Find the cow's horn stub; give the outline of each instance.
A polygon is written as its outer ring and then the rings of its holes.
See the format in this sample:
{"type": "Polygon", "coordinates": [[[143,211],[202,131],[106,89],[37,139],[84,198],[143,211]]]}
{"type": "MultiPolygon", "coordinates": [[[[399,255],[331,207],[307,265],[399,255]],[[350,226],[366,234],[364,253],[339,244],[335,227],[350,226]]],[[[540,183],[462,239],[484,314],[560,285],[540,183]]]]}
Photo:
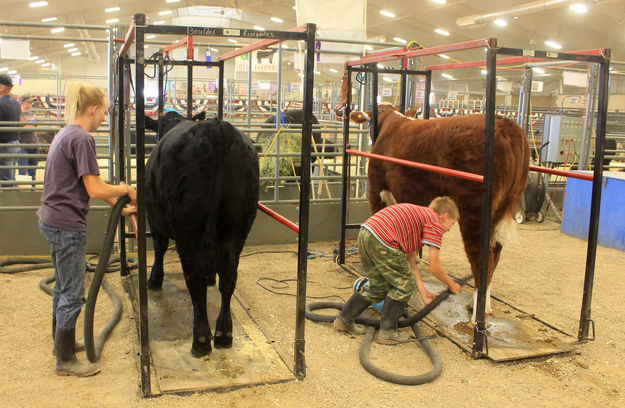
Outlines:
{"type": "Polygon", "coordinates": [[[367,122],[371,119],[369,117],[366,113],[359,111],[352,111],[350,115],[350,119],[355,122],[358,123],[362,123],[367,122]]]}

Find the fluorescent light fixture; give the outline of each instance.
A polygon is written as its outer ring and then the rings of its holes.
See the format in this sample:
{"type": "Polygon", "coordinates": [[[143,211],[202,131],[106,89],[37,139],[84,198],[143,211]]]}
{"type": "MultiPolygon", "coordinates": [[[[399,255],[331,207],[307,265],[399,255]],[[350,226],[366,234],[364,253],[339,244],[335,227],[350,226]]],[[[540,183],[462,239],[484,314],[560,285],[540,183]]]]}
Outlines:
{"type": "Polygon", "coordinates": [[[148,34],[150,35],[146,35],[145,38],[146,39],[152,39],[156,37],[156,35],[154,34],[148,34]]]}
{"type": "Polygon", "coordinates": [[[320,73],[320,72],[315,70],[314,72],[313,70],[314,74],[315,74],[319,75],[320,73]]]}
{"type": "Polygon", "coordinates": [[[298,72],[298,76],[303,78],[304,76],[304,74],[300,72],[299,74],[298,72]]]}
{"type": "Polygon", "coordinates": [[[364,48],[369,51],[372,51],[374,48],[372,46],[368,45],[364,45],[364,48]]]}
{"type": "Polygon", "coordinates": [[[166,0],[166,3],[175,3],[181,1],[179,0],[166,0]]]}
{"type": "Polygon", "coordinates": [[[48,5],[48,2],[46,1],[36,1],[38,2],[33,2],[29,3],[29,7],[32,8],[34,8],[46,6],[48,5]]]}
{"type": "Polygon", "coordinates": [[[46,61],[44,59],[40,59],[34,62],[37,64],[40,64],[46,61]]]}
{"type": "Polygon", "coordinates": [[[160,10],[159,15],[163,16],[168,15],[170,15],[174,12],[171,10],[163,10],[165,11],[161,11],[160,10]]]}
{"type": "Polygon", "coordinates": [[[48,62],[46,63],[45,63],[40,66],[45,67],[51,66],[50,65],[50,63],[48,62]]]}
{"type": "Polygon", "coordinates": [[[76,46],[75,48],[68,49],[68,52],[71,53],[75,52],[79,50],[76,46]]]}
{"type": "Polygon", "coordinates": [[[66,43],[65,45],[64,43],[64,48],[70,48],[75,46],[75,43],[66,43]]]}
{"type": "Polygon", "coordinates": [[[105,20],[106,25],[107,24],[111,24],[119,22],[119,18],[112,18],[114,19],[109,19],[105,20]]]}
{"type": "Polygon", "coordinates": [[[508,24],[506,20],[502,19],[497,19],[493,21],[495,25],[502,27],[506,27],[508,24]]]}
{"type": "Polygon", "coordinates": [[[80,52],[76,52],[71,54],[73,56],[79,56],[82,54],[80,52]]]}
{"type": "Polygon", "coordinates": [[[433,30],[437,33],[444,36],[448,36],[451,34],[448,31],[438,28],[437,29],[433,30]]]}
{"type": "Polygon", "coordinates": [[[146,49],[150,46],[146,44],[145,44],[144,47],[144,49],[146,49]]]}
{"type": "Polygon", "coordinates": [[[284,22],[283,19],[277,17],[273,17],[273,15],[270,19],[275,22],[279,23],[283,23],[284,22]]]}
{"type": "Polygon", "coordinates": [[[443,73],[440,75],[443,76],[445,78],[449,79],[453,79],[453,76],[449,74],[443,73]]]}
{"type": "Polygon", "coordinates": [[[330,72],[337,73],[339,72],[335,69],[331,68],[328,69],[330,72]]]}
{"type": "Polygon", "coordinates": [[[573,11],[577,13],[582,14],[588,12],[588,8],[585,4],[581,3],[573,3],[569,8],[573,11]]]}
{"type": "Polygon", "coordinates": [[[1,69],[0,67],[0,72],[8,71],[9,68],[7,67],[2,67],[1,69]]]}
{"type": "Polygon", "coordinates": [[[219,52],[219,50],[215,48],[211,48],[209,49],[213,52],[219,52]]]}
{"type": "Polygon", "coordinates": [[[49,18],[44,18],[40,21],[45,22],[49,22],[56,21],[57,19],[57,17],[47,17],[49,18]]]}
{"type": "Polygon", "coordinates": [[[109,7],[111,8],[107,8],[103,11],[105,11],[105,13],[109,13],[119,11],[120,9],[120,7],[109,7]]]}
{"type": "Polygon", "coordinates": [[[438,54],[439,57],[446,59],[450,59],[451,57],[445,54],[438,54]]]}
{"type": "Polygon", "coordinates": [[[488,71],[486,70],[481,70],[481,72],[483,75],[487,75],[488,71]]]}
{"type": "Polygon", "coordinates": [[[544,43],[550,47],[557,49],[561,49],[562,47],[562,45],[554,41],[549,40],[544,43]]]}
{"type": "Polygon", "coordinates": [[[405,44],[406,42],[407,44],[407,40],[401,39],[403,38],[395,37],[392,39],[397,42],[405,44]]]}
{"type": "Polygon", "coordinates": [[[441,4],[445,4],[448,2],[445,0],[431,0],[435,3],[441,4]]]}
{"type": "Polygon", "coordinates": [[[544,74],[545,72],[545,70],[541,68],[535,67],[531,69],[533,70],[533,72],[540,74],[544,74]]]}
{"type": "Polygon", "coordinates": [[[165,24],[165,21],[163,20],[158,20],[160,21],[156,21],[152,24],[155,25],[161,25],[165,24]]]}
{"type": "Polygon", "coordinates": [[[59,28],[50,29],[51,33],[57,33],[65,31],[65,28],[63,27],[57,27],[59,28]]]}
{"type": "Polygon", "coordinates": [[[33,61],[39,59],[39,57],[37,56],[32,56],[28,58],[29,61],[33,61]]]}
{"type": "Polygon", "coordinates": [[[383,81],[388,82],[393,82],[392,78],[388,77],[383,77],[383,79],[382,77],[383,81]]]}
{"type": "Polygon", "coordinates": [[[297,9],[296,6],[292,6],[292,9],[295,10],[297,9]]]}
{"type": "Polygon", "coordinates": [[[227,41],[232,43],[237,44],[237,40],[230,38],[228,38],[227,41]]]}
{"type": "Polygon", "coordinates": [[[17,72],[17,70],[11,70],[7,72],[8,74],[13,75],[11,74],[16,74],[17,72]]]}
{"type": "Polygon", "coordinates": [[[384,16],[390,18],[395,18],[396,16],[396,14],[390,11],[384,10],[380,10],[380,12],[379,13],[384,16]]]}
{"type": "Polygon", "coordinates": [[[252,27],[256,30],[263,31],[265,31],[265,28],[260,26],[255,25],[252,27]]]}

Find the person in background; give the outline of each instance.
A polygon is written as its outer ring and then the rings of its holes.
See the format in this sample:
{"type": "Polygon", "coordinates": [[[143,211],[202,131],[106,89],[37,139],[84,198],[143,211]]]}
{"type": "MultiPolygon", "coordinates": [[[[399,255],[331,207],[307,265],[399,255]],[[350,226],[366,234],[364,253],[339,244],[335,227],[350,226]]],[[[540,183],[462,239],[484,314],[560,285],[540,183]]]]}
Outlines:
{"type": "MultiPolygon", "coordinates": [[[[20,120],[23,122],[35,122],[36,118],[32,111],[33,104],[37,100],[30,94],[24,94],[19,97],[19,101],[21,105],[21,116],[20,120]]],[[[29,167],[36,167],[39,162],[39,158],[35,157],[18,158],[18,163],[19,167],[18,174],[30,176],[33,181],[36,177],[36,168],[26,168],[29,167]]],[[[19,144],[37,144],[38,140],[36,132],[22,132],[19,137],[19,144]]],[[[21,147],[21,154],[37,155],[41,153],[39,147],[21,147]]],[[[26,127],[32,128],[31,124],[23,126],[26,127]]]]}
{"type": "Polygon", "coordinates": [[[431,273],[455,294],[459,293],[461,288],[445,271],[440,264],[439,255],[443,234],[449,231],[459,218],[458,208],[452,199],[446,196],[435,198],[428,207],[424,207],[406,203],[396,204],[384,208],[373,215],[362,224],[358,237],[358,249],[364,273],[369,280],[369,284],[362,286],[362,293],[356,291],[344,306],[340,315],[335,318],[334,326],[337,330],[357,334],[364,334],[363,330],[355,326],[355,318],[370,305],[384,300],[381,315],[379,331],[376,341],[380,344],[395,344],[410,340],[410,334],[398,332],[398,321],[413,293],[418,290],[425,303],[430,303],[435,295],[426,290],[416,264],[416,253],[425,245],[429,246],[429,268],[431,273]]]}
{"type": "MultiPolygon", "coordinates": [[[[6,74],[0,74],[0,122],[19,122],[21,111],[20,104],[11,94],[13,86],[12,78],[6,74]]],[[[18,155],[20,151],[18,144],[19,140],[18,133],[13,131],[5,132],[0,132],[0,154],[18,155]]],[[[18,161],[14,158],[0,158],[0,166],[14,167],[0,169],[0,181],[15,181],[15,167],[18,161]]],[[[14,185],[8,184],[0,184],[0,187],[14,187],[14,185]]],[[[7,125],[11,127],[16,125],[7,125]]]]}
{"type": "MultiPolygon", "coordinates": [[[[37,212],[40,230],[50,248],[55,277],[55,283],[52,306],[52,316],[57,375],[71,375],[83,377],[99,373],[98,363],[83,363],[75,357],[75,325],[83,304],[87,238],[86,221],[90,198],[102,199],[112,206],[120,196],[129,195],[132,204],[136,203],[137,194],[135,189],[126,184],[114,185],[108,184],[101,178],[96,155],[95,140],[89,132],[95,131],[107,116],[107,98],[104,90],[96,86],[75,83],[70,86],[66,99],[65,118],[67,126],[60,130],[51,143],[46,162],[41,207],[37,212]]],[[[121,212],[125,217],[137,211],[135,205],[129,205],[121,212]]]]}

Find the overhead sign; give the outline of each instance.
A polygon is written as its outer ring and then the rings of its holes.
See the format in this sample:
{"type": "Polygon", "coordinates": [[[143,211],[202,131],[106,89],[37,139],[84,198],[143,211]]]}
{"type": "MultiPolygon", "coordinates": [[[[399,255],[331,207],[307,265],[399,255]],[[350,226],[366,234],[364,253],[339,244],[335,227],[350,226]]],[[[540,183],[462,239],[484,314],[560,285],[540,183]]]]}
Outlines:
{"type": "MultiPolygon", "coordinates": [[[[277,73],[279,69],[277,53],[277,50],[260,50],[251,52],[252,60],[252,72],[258,72],[277,73]]],[[[236,71],[249,71],[249,65],[248,54],[244,54],[236,57],[235,66],[236,71]]]]}

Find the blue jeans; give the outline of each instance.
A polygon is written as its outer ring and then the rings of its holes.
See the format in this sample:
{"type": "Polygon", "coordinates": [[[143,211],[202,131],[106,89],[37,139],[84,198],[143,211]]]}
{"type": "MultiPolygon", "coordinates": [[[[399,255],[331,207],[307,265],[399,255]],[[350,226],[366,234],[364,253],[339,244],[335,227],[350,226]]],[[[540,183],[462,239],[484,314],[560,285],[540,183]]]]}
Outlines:
{"type": "MultiPolygon", "coordinates": [[[[18,166],[37,166],[40,158],[34,157],[28,157],[26,158],[22,158],[18,159],[18,166]]],[[[33,168],[20,168],[18,172],[21,175],[29,175],[34,181],[37,169],[33,168]]],[[[40,154],[40,148],[25,148],[21,147],[21,154],[40,154]]]]}
{"type": "Polygon", "coordinates": [[[86,257],[86,250],[87,232],[67,231],[53,227],[39,221],[39,227],[50,248],[50,252],[55,273],[55,284],[53,298],[53,311],[56,315],[58,329],[74,329],[83,304],[86,257]]]}
{"type": "MultiPolygon", "coordinates": [[[[4,146],[0,147],[0,154],[11,154],[16,155],[20,153],[20,149],[17,145],[19,142],[16,140],[7,143],[16,145],[14,146],[4,146]]],[[[10,169],[0,169],[0,180],[4,181],[15,180],[15,169],[14,168],[10,169]]],[[[0,158],[0,166],[17,166],[17,159],[14,157],[10,158],[0,158]]],[[[14,187],[14,185],[10,185],[2,184],[0,187],[14,187]]]]}

